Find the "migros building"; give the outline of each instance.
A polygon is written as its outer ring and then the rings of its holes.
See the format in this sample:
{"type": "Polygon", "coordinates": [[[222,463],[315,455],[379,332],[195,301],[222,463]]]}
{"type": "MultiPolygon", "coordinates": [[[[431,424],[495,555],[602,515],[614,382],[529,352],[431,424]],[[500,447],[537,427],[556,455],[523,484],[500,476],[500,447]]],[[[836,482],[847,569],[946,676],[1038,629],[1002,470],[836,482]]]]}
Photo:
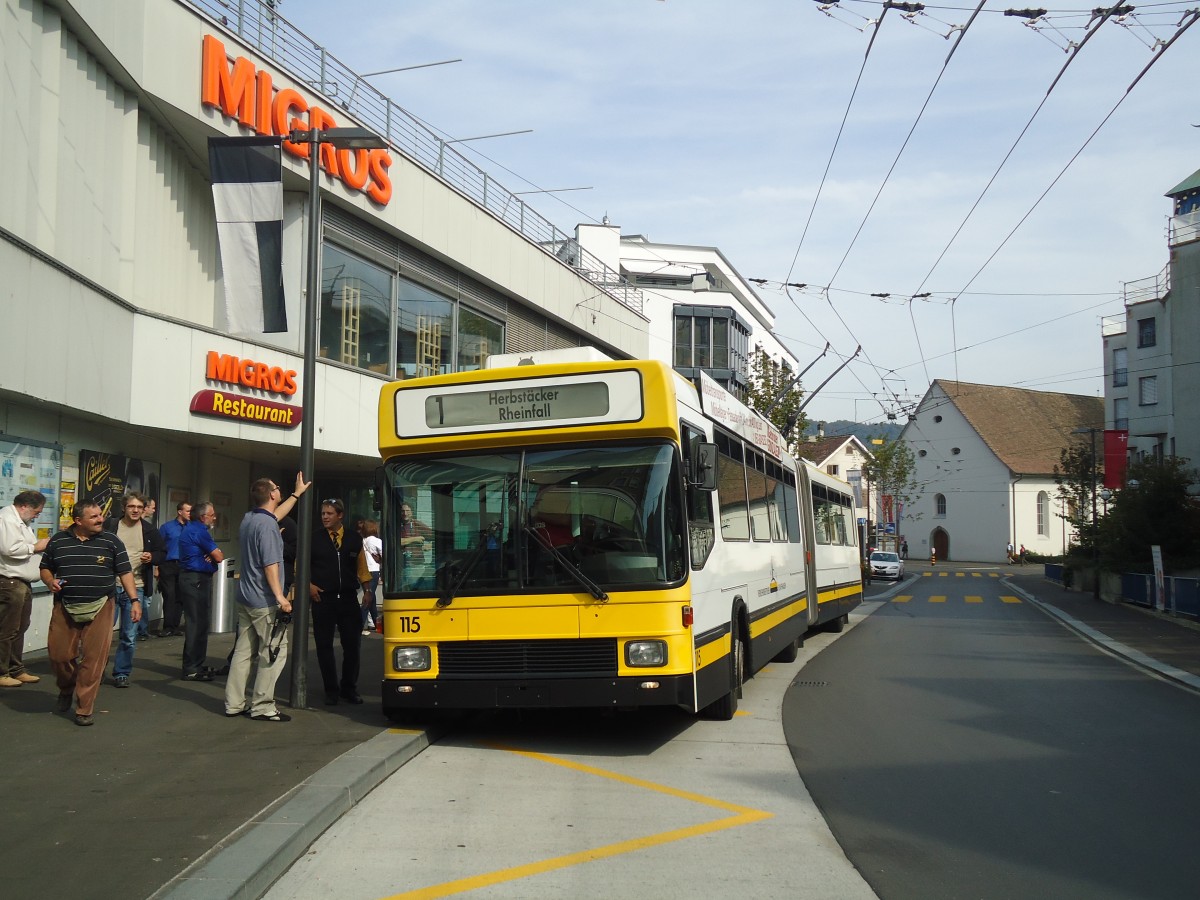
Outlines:
{"type": "MultiPolygon", "coordinates": [[[[370,514],[380,386],[392,379],[477,368],[492,354],[592,345],[615,357],[646,358],[647,329],[639,295],[582,250],[579,245],[323,51],[288,55],[271,48],[319,46],[320,35],[305,37],[258,0],[227,4],[204,0],[21,0],[7,3],[0,28],[0,117],[9,124],[0,146],[0,306],[5,324],[0,364],[0,507],[21,490],[36,488],[51,496],[38,529],[55,530],[76,498],[110,503],[125,489],[139,489],[157,499],[159,525],[171,517],[179,499],[214,501],[219,514],[215,534],[228,555],[236,556],[236,533],[252,479],[264,473],[289,485],[299,464],[301,405],[306,391],[314,392],[317,496],[342,496],[352,516],[370,514]],[[207,145],[209,136],[281,136],[283,150],[283,268],[288,332],[237,336],[227,327],[207,145]],[[338,150],[323,144],[318,162],[322,204],[317,367],[313,384],[302,378],[309,205],[308,147],[282,140],[291,128],[367,127],[388,140],[385,150],[338,150]],[[359,85],[350,97],[327,96],[319,87],[336,83],[359,85]]],[[[50,596],[38,592],[26,648],[44,648],[50,596]]]]}

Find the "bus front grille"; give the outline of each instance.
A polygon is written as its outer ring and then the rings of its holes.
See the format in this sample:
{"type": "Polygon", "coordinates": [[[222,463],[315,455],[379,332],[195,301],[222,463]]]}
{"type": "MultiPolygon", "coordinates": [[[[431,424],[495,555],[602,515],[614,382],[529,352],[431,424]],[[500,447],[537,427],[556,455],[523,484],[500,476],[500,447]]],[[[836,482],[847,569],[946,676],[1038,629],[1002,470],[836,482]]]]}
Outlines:
{"type": "Polygon", "coordinates": [[[543,640],[494,640],[445,642],[438,645],[440,676],[451,678],[542,678],[615,677],[617,673],[617,642],[612,639],[547,639],[543,640]]]}

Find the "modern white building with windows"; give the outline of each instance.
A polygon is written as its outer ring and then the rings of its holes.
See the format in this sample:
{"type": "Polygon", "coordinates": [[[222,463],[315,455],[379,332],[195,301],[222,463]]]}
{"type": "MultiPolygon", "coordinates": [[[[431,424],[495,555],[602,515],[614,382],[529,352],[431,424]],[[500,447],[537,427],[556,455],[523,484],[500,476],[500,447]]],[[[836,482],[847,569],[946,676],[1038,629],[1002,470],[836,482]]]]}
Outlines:
{"type": "Polygon", "coordinates": [[[760,350],[779,370],[798,372],[796,356],[775,336],[775,314],[718,248],[655,242],[640,234],[622,235],[618,225],[578,225],[576,233],[580,246],[609,269],[618,270],[623,281],[641,293],[642,311],[648,320],[648,358],[666,361],[685,377],[693,378],[704,372],[735,394],[741,396],[749,384],[752,354],[760,350]]]}
{"type": "Polygon", "coordinates": [[[1105,356],[1105,401],[1108,427],[1129,430],[1128,449],[1131,458],[1178,456],[1200,465],[1200,343],[1195,339],[1200,330],[1200,170],[1166,192],[1172,203],[1168,242],[1169,262],[1158,275],[1125,284],[1125,313],[1104,319],[1101,330],[1105,356]]]}

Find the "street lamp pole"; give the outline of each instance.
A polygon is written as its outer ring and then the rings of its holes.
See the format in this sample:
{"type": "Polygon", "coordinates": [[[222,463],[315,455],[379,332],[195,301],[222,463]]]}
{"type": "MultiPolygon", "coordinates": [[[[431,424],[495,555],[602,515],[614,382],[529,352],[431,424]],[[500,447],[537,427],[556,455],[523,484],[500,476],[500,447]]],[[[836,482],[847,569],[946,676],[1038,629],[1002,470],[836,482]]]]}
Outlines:
{"type": "MultiPolygon", "coordinates": [[[[305,319],[302,378],[304,387],[301,418],[301,470],[310,482],[315,481],[315,380],[320,282],[321,200],[319,188],[319,160],[321,144],[327,143],[338,148],[355,149],[383,148],[387,146],[383,139],[363,127],[347,127],[326,129],[296,130],[289,133],[288,142],[308,145],[310,184],[306,288],[304,301],[305,319]]],[[[291,682],[289,702],[293,708],[305,708],[307,704],[307,661],[309,623],[311,612],[310,593],[313,520],[313,493],[306,489],[299,499],[297,518],[297,548],[290,669],[291,682]]]]}
{"type": "Polygon", "coordinates": [[[1100,599],[1100,575],[1098,529],[1097,504],[1097,470],[1098,466],[1096,442],[1096,433],[1104,430],[1093,427],[1080,427],[1072,432],[1078,434],[1088,433],[1090,437],[1091,464],[1090,468],[1091,490],[1092,551],[1094,570],[1093,597],[1100,599]]]}

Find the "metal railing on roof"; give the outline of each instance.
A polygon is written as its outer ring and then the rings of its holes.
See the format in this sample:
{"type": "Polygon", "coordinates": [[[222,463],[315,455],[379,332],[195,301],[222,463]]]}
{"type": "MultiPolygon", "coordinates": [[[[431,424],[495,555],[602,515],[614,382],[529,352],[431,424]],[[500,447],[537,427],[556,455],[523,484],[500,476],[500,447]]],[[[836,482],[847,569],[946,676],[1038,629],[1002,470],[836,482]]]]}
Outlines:
{"type": "Polygon", "coordinates": [[[1171,217],[1170,222],[1169,245],[1174,246],[1200,239],[1200,209],[1194,209],[1188,212],[1177,215],[1171,217]]]}
{"type": "Polygon", "coordinates": [[[344,111],[385,138],[395,150],[573,269],[625,306],[641,314],[643,307],[642,292],[578,244],[574,237],[560,229],[456,150],[421,120],[404,109],[277,13],[273,0],[183,0],[232,32],[242,41],[327,100],[330,105],[344,111]]]}
{"type": "Polygon", "coordinates": [[[1102,337],[1109,337],[1125,333],[1127,328],[1126,321],[1126,315],[1123,313],[1101,317],[1102,337]]]}
{"type": "Polygon", "coordinates": [[[1136,304],[1153,300],[1161,300],[1165,298],[1170,289],[1170,264],[1168,263],[1160,273],[1156,275],[1124,283],[1123,288],[1124,305],[1128,307],[1136,304]]]}

